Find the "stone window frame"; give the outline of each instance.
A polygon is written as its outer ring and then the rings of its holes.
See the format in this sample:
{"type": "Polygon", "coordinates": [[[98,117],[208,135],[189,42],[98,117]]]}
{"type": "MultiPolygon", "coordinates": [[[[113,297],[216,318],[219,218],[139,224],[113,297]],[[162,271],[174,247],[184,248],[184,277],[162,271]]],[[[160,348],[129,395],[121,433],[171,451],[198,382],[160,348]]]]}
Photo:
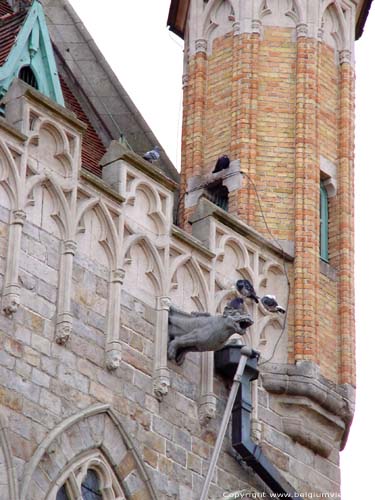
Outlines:
{"type": "Polygon", "coordinates": [[[329,208],[328,193],[322,181],[320,184],[320,226],[319,245],[319,249],[320,259],[325,262],[329,262],[329,208]]]}
{"type": "Polygon", "coordinates": [[[100,490],[103,500],[126,500],[126,497],[114,472],[102,453],[97,448],[78,456],[62,474],[49,494],[46,500],[55,500],[59,490],[65,485],[67,497],[73,500],[84,500],[81,491],[81,486],[87,474],[88,470],[93,470],[99,478],[100,490]]]}
{"type": "Polygon", "coordinates": [[[321,262],[325,263],[329,263],[329,199],[337,195],[337,164],[323,156],[320,156],[320,197],[319,201],[320,207],[320,221],[319,244],[319,254],[321,262]]]}

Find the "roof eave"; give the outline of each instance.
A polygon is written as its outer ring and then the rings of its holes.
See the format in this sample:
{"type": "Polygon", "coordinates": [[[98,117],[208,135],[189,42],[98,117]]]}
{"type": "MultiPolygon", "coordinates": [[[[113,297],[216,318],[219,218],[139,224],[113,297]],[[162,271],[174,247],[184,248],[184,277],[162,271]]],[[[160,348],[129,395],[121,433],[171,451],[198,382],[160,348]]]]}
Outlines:
{"type": "Polygon", "coordinates": [[[170,8],[168,17],[167,24],[171,31],[181,38],[183,39],[184,35],[188,11],[190,0],[171,0],[170,8]]]}
{"type": "Polygon", "coordinates": [[[364,29],[365,24],[369,13],[372,2],[372,0],[364,0],[358,14],[356,22],[355,39],[357,40],[362,36],[364,29]]]}

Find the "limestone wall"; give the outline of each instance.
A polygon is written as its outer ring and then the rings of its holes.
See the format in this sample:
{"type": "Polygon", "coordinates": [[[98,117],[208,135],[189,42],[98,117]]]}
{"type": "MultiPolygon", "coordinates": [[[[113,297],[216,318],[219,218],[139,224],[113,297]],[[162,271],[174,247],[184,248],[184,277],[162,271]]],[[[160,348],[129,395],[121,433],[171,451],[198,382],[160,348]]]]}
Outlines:
{"type": "MultiPolygon", "coordinates": [[[[292,280],[291,259],[264,238],[208,202],[201,202],[195,214],[191,237],[172,224],[173,181],[114,142],[103,159],[103,181],[79,171],[82,124],[70,113],[52,103],[20,82],[16,82],[6,96],[6,121],[1,120],[0,159],[0,275],[2,294],[2,313],[0,317],[0,355],[1,451],[0,498],[29,500],[54,499],[58,488],[67,480],[76,482],[82,462],[96,464],[115,495],[121,485],[128,499],[198,499],[227,396],[226,383],[214,373],[212,353],[190,353],[181,368],[166,359],[168,306],[172,302],[187,311],[198,310],[221,313],[237,278],[250,278],[260,295],[274,292],[285,306],[288,300],[287,273],[292,280]]],[[[282,320],[257,306],[250,307],[255,322],[245,339],[248,344],[261,351],[263,365],[270,377],[254,388],[253,438],[262,443],[268,456],[299,491],[338,491],[338,449],[350,417],[348,393],[323,384],[318,369],[292,372],[287,357],[293,347],[293,307],[288,313],[288,326],[283,330],[282,320]],[[321,447],[320,435],[328,436],[328,446],[321,447]],[[299,398],[297,417],[293,419],[296,394],[299,398]],[[305,422],[311,422],[311,431],[306,432],[305,422]],[[316,391],[311,393],[305,388],[316,385],[316,391]],[[297,383],[303,392],[292,392],[297,383]]],[[[224,491],[264,489],[253,472],[237,463],[227,437],[209,497],[221,498],[224,491]]]]}

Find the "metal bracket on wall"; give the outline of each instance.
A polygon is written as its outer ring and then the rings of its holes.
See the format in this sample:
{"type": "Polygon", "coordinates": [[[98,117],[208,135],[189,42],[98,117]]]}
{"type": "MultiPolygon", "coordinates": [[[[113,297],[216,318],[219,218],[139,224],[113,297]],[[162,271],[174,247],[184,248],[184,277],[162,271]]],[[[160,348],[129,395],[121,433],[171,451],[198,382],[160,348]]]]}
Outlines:
{"type": "MultiPolygon", "coordinates": [[[[260,446],[254,443],[251,438],[251,415],[252,411],[251,392],[251,382],[257,379],[259,375],[258,365],[259,353],[253,350],[253,357],[248,358],[232,411],[232,445],[242,458],[264,482],[270,489],[273,493],[282,494],[284,498],[301,500],[300,496],[265,455],[260,446]]],[[[241,356],[241,345],[229,345],[218,351],[215,352],[215,365],[216,371],[226,378],[233,379],[238,364],[241,356]]]]}

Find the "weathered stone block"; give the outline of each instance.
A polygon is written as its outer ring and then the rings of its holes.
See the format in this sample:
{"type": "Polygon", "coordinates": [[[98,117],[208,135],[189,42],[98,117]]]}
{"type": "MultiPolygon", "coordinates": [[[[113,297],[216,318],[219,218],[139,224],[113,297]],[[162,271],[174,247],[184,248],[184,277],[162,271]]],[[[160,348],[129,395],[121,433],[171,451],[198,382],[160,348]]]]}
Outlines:
{"type": "Polygon", "coordinates": [[[43,387],[48,388],[50,383],[50,376],[34,367],[32,371],[32,382],[36,384],[43,387]]]}
{"type": "Polygon", "coordinates": [[[88,394],[89,390],[89,382],[88,378],[84,376],[77,372],[77,370],[71,368],[61,363],[58,368],[58,376],[59,380],[65,384],[70,386],[78,390],[83,393],[88,394]]]}
{"type": "Polygon", "coordinates": [[[95,399],[104,403],[112,403],[113,399],[113,395],[111,391],[106,387],[93,381],[90,382],[90,387],[89,394],[95,398],[95,399]]]}
{"type": "Polygon", "coordinates": [[[173,442],[167,441],[166,444],[166,454],[168,458],[181,465],[186,468],[186,466],[187,457],[186,450],[184,449],[180,446],[174,444],[173,442]]]}
{"type": "Polygon", "coordinates": [[[34,333],[33,332],[31,339],[31,345],[34,349],[42,354],[45,354],[46,356],[50,356],[51,352],[51,342],[47,339],[41,336],[34,333]]]}
{"type": "Polygon", "coordinates": [[[163,419],[155,415],[153,415],[152,422],[152,430],[166,438],[171,441],[173,440],[174,428],[172,425],[163,419]]]}
{"type": "Polygon", "coordinates": [[[61,415],[61,399],[55,395],[48,391],[42,388],[40,396],[39,403],[42,407],[43,407],[49,410],[55,414],[59,416],[61,415]]]}

